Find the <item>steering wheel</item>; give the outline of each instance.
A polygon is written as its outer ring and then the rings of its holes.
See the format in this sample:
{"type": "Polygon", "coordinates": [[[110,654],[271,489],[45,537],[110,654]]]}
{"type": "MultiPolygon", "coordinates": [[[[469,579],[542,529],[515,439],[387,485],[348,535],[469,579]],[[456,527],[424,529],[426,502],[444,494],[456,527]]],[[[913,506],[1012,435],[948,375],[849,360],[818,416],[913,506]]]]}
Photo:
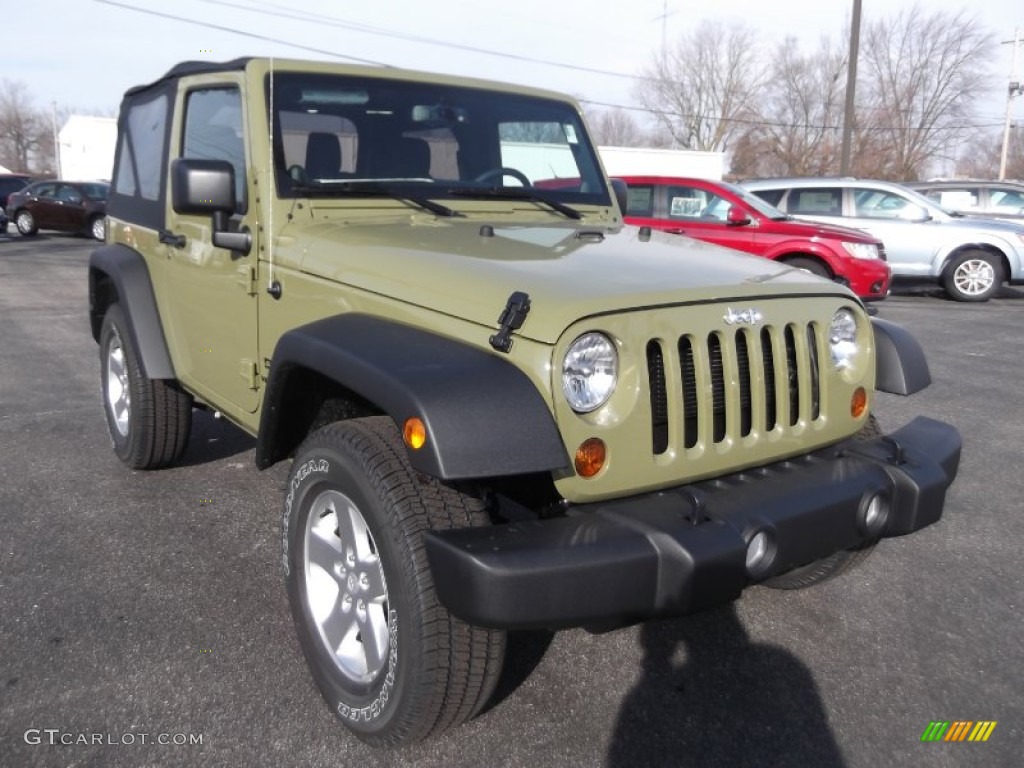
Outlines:
{"type": "Polygon", "coordinates": [[[484,182],[496,178],[500,179],[506,176],[510,176],[516,179],[525,187],[532,186],[529,178],[523,173],[515,168],[507,167],[497,167],[488,170],[478,175],[474,180],[477,182],[484,182]]]}

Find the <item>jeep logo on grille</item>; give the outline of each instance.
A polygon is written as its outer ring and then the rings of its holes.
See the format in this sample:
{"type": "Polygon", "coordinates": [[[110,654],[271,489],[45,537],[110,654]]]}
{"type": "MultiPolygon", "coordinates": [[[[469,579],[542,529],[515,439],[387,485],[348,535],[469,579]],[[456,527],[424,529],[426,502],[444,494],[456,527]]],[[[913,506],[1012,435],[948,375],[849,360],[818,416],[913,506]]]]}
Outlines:
{"type": "Polygon", "coordinates": [[[763,315],[758,309],[750,308],[735,310],[730,307],[727,311],[723,318],[727,325],[741,324],[752,325],[758,325],[763,319],[763,315]]]}

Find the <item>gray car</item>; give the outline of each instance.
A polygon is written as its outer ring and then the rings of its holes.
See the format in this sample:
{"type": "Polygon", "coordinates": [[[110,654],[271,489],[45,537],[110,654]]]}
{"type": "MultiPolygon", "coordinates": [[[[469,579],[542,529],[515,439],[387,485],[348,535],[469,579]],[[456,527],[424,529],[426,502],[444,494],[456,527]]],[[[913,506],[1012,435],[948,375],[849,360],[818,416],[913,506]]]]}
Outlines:
{"type": "Polygon", "coordinates": [[[968,217],[942,207],[915,191],[891,182],[842,178],[794,178],[747,181],[743,186],[792,216],[863,229],[883,241],[894,278],[912,278],[933,280],[941,283],[952,298],[962,301],[985,301],[995,294],[1003,282],[1024,283],[1024,223],[968,217]]]}
{"type": "Polygon", "coordinates": [[[909,182],[904,185],[915,190],[945,208],[962,214],[989,218],[1009,218],[1024,222],[1024,184],[1004,181],[932,181],[930,182],[909,182]]]}

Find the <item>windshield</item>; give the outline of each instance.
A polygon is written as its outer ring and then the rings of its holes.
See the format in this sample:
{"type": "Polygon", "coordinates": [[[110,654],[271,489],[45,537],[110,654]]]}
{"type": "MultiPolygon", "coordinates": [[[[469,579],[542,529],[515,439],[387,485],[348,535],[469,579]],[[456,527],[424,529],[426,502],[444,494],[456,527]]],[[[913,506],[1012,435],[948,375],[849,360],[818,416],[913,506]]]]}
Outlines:
{"type": "Polygon", "coordinates": [[[779,220],[788,218],[787,214],[778,209],[745,188],[728,182],[723,181],[718,183],[725,188],[741,199],[749,206],[765,217],[772,219],[779,220]]]}
{"type": "Polygon", "coordinates": [[[537,193],[550,200],[571,204],[610,205],[610,198],[593,149],[578,113],[570,103],[502,92],[382,78],[278,72],[273,75],[274,146],[277,184],[281,196],[353,197],[370,184],[405,194],[438,198],[471,196],[474,190],[515,189],[537,193]]]}

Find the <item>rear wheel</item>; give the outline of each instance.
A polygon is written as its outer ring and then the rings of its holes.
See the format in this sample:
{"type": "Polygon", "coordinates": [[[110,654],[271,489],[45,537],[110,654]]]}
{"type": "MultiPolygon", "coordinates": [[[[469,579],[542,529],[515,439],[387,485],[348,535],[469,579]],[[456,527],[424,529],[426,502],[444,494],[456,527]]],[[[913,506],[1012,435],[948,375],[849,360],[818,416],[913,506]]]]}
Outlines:
{"type": "MultiPolygon", "coordinates": [[[[877,538],[852,549],[841,551],[804,566],[799,567],[764,581],[763,585],[771,588],[787,590],[806,588],[821,583],[855,567],[865,560],[874,549],[877,543],[877,538]]],[[[876,416],[870,414],[867,421],[853,438],[859,440],[869,440],[884,435],[876,416]]]]}
{"type": "Polygon", "coordinates": [[[122,308],[116,303],[108,308],[102,324],[100,338],[101,378],[104,405],[108,428],[115,453],[121,460],[134,469],[150,469],[168,465],[180,458],[187,445],[191,424],[192,398],[173,381],[146,378],[141,371],[122,308]]]}
{"type": "Polygon", "coordinates": [[[291,470],[283,515],[284,564],[287,590],[299,641],[315,682],[332,709],[358,737],[373,744],[396,745],[417,741],[465,721],[481,710],[493,692],[504,658],[505,632],[468,625],[453,616],[438,602],[422,539],[428,530],[489,524],[489,516],[481,499],[412,470],[394,423],[387,417],[372,417],[332,424],[313,433],[298,451],[291,470]]]}
{"type": "Polygon", "coordinates": [[[989,300],[999,289],[1003,279],[1001,266],[997,258],[987,252],[979,250],[971,250],[953,258],[944,272],[943,283],[946,290],[954,300],[968,302],[980,302],[989,300]]]}
{"type": "Polygon", "coordinates": [[[89,222],[89,230],[91,235],[95,240],[104,241],[106,236],[106,230],[105,217],[101,216],[96,216],[89,222]]]}

